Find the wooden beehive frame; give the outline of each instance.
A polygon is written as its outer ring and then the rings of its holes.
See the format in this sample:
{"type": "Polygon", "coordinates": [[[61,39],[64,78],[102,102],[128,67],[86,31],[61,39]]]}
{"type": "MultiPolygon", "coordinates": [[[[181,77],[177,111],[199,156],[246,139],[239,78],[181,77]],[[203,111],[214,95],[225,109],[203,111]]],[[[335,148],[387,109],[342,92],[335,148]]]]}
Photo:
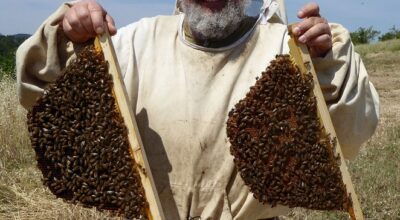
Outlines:
{"type": "Polygon", "coordinates": [[[102,51],[105,59],[108,63],[109,68],[109,72],[112,76],[114,85],[113,88],[114,97],[117,104],[117,109],[121,114],[128,131],[128,139],[131,149],[131,153],[137,165],[136,169],[140,175],[141,181],[149,207],[146,211],[146,217],[150,220],[163,220],[165,219],[155,185],[148,161],[144,150],[135,118],[132,110],[130,106],[126,88],[124,84],[116,54],[107,27],[105,33],[96,37],[94,45],[97,51],[102,51]]]}
{"type": "Polygon", "coordinates": [[[350,196],[352,202],[352,206],[348,210],[350,217],[354,220],[364,220],[361,207],[353,186],[349,172],[344,159],[340,144],[338,139],[325,101],[323,95],[312,61],[310,54],[306,45],[299,42],[294,38],[291,31],[292,29],[292,25],[289,25],[288,29],[291,37],[288,43],[290,50],[290,54],[293,59],[298,66],[302,74],[312,74],[313,79],[314,83],[314,87],[313,91],[315,96],[317,100],[317,104],[319,116],[321,122],[324,126],[326,132],[330,134],[331,137],[337,140],[337,144],[334,150],[334,154],[340,156],[340,169],[342,176],[343,181],[346,187],[346,191],[350,196]]]}

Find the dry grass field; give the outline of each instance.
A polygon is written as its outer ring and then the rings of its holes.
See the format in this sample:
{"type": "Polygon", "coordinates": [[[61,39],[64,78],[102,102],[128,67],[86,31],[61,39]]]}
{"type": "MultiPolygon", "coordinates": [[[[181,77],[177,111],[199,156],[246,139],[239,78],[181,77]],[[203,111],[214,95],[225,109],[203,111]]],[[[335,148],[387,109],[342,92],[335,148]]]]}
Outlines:
{"type": "MultiPolygon", "coordinates": [[[[400,72],[400,41],[392,41],[388,42],[361,46],[356,49],[363,57],[372,81],[378,90],[381,98],[381,118],[379,126],[375,134],[369,142],[365,144],[356,160],[349,162],[350,171],[363,208],[366,219],[400,219],[400,72]]],[[[4,77],[0,82],[0,219],[64,219],[109,219],[106,214],[68,204],[54,198],[41,184],[41,175],[36,167],[33,151],[30,146],[25,123],[26,111],[17,103],[15,81],[4,77]]],[[[347,219],[347,216],[339,213],[333,213],[310,211],[295,209],[291,214],[281,218],[294,220],[311,219],[347,219]]]]}

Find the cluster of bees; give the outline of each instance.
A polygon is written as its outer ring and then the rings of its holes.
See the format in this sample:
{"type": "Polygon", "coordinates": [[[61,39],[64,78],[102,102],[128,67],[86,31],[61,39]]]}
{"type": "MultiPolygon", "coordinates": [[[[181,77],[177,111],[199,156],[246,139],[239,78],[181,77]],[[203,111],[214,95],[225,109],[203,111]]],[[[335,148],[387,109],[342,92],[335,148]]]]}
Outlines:
{"type": "Polygon", "coordinates": [[[114,214],[130,219],[146,219],[145,213],[148,206],[138,172],[136,170],[136,164],[131,155],[127,134],[127,129],[120,114],[117,109],[112,90],[113,84],[112,78],[108,71],[108,66],[102,54],[96,51],[93,46],[87,46],[66,69],[60,78],[45,91],[42,97],[37,100],[37,104],[28,112],[28,126],[31,142],[37,156],[38,166],[43,174],[43,182],[57,197],[89,207],[96,207],[100,210],[107,210],[114,214]]]}
{"type": "Polygon", "coordinates": [[[301,207],[320,210],[340,210],[345,211],[352,204],[343,183],[339,167],[340,159],[333,153],[337,142],[326,133],[319,119],[316,99],[312,92],[314,84],[311,74],[301,74],[298,68],[292,61],[289,55],[278,55],[275,60],[271,61],[270,65],[246,95],[244,99],[240,100],[230,112],[227,124],[227,132],[231,145],[230,151],[233,156],[236,167],[245,183],[256,198],[261,202],[272,206],[281,205],[292,207],[301,207]]]}

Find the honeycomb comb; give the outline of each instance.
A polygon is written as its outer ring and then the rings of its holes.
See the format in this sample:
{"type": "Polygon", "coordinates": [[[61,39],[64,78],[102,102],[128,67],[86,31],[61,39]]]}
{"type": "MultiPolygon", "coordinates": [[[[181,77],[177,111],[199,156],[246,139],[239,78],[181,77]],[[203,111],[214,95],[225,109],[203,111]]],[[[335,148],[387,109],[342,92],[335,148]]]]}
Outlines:
{"type": "Polygon", "coordinates": [[[160,202],[154,186],[152,177],[133,114],[130,108],[115,52],[108,32],[96,38],[94,44],[84,47],[59,78],[45,90],[43,96],[38,99],[36,104],[28,113],[28,126],[31,142],[36,154],[39,169],[43,172],[43,182],[56,197],[88,207],[94,207],[102,211],[109,211],[113,214],[130,219],[165,219],[162,212],[160,202]]]}
{"type": "Polygon", "coordinates": [[[306,46],[299,44],[292,37],[289,41],[290,55],[278,55],[250,89],[245,98],[239,101],[230,112],[227,124],[227,132],[231,145],[231,153],[234,157],[235,165],[245,183],[260,202],[270,204],[274,206],[279,204],[291,207],[301,207],[320,210],[336,210],[348,212],[352,219],[363,219],[363,215],[348,172],[322,93],[306,46]]]}

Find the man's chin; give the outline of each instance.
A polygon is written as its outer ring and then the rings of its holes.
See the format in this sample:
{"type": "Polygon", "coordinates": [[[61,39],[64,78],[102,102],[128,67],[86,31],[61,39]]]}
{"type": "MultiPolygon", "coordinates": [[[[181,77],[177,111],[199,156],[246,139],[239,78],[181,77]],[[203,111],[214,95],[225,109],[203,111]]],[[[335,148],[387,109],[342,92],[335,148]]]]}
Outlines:
{"type": "Polygon", "coordinates": [[[242,3],[238,5],[236,1],[228,0],[186,0],[183,10],[186,15],[188,24],[195,38],[203,40],[219,40],[225,38],[236,30],[244,18],[244,14],[243,11],[245,7],[245,0],[237,1],[242,3]],[[212,7],[214,10],[222,6],[221,11],[213,11],[208,7],[212,7]]]}

